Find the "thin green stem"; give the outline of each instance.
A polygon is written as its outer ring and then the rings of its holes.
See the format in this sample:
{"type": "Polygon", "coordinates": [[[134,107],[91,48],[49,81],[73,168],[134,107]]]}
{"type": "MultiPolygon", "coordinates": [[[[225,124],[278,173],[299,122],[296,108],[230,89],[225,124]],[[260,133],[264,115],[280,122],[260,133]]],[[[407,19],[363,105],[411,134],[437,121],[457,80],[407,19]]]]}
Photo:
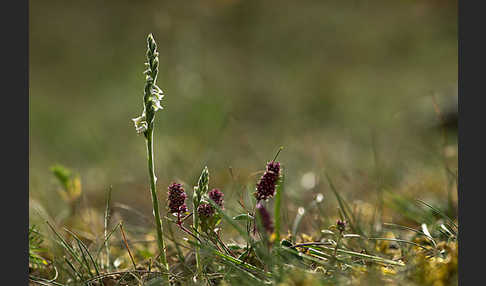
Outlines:
{"type": "MultiPolygon", "coordinates": [[[[166,256],[166,250],[165,245],[163,239],[163,228],[160,216],[159,209],[158,200],[156,190],[156,179],[154,170],[153,155],[153,122],[149,127],[146,132],[146,140],[147,148],[148,164],[150,183],[152,199],[154,217],[155,217],[157,237],[157,241],[160,254],[160,261],[163,266],[168,273],[169,268],[166,256]]],[[[163,274],[163,279],[169,282],[168,274],[163,274]]]]}
{"type": "Polygon", "coordinates": [[[108,226],[110,218],[110,208],[111,198],[112,186],[110,186],[109,191],[108,189],[106,200],[106,204],[104,218],[104,238],[106,242],[105,244],[106,258],[106,268],[109,272],[110,268],[110,249],[108,237],[108,226]]]}
{"type": "MultiPolygon", "coordinates": [[[[199,240],[200,240],[199,236],[200,236],[198,231],[199,223],[199,219],[197,211],[197,207],[198,207],[195,201],[193,201],[194,212],[193,215],[193,227],[196,231],[195,235],[198,241],[199,240]]],[[[196,267],[197,271],[197,275],[199,278],[202,274],[202,265],[199,246],[196,245],[195,248],[196,267]]],[[[193,195],[197,195],[196,193],[193,195]]]]}
{"type": "Polygon", "coordinates": [[[168,231],[171,239],[174,243],[175,249],[176,247],[177,254],[179,258],[179,260],[183,265],[185,261],[185,260],[181,249],[175,238],[172,228],[171,224],[170,223],[166,226],[168,226],[168,231]]]}
{"type": "Polygon", "coordinates": [[[275,242],[274,240],[275,245],[279,245],[280,243],[280,237],[281,219],[280,215],[281,207],[282,194],[283,190],[284,177],[283,175],[278,179],[275,198],[274,208],[275,228],[275,242]]]}
{"type": "Polygon", "coordinates": [[[334,250],[334,254],[333,254],[335,258],[337,255],[337,250],[338,250],[341,237],[339,236],[337,240],[337,242],[334,250]]]}
{"type": "MultiPolygon", "coordinates": [[[[198,208],[201,202],[203,195],[207,193],[208,189],[209,177],[209,172],[206,166],[203,170],[199,179],[197,185],[194,189],[193,196],[193,227],[196,234],[195,234],[199,242],[200,233],[199,224],[198,208]]],[[[196,264],[197,272],[196,277],[202,277],[203,271],[203,267],[201,259],[199,246],[195,245],[195,252],[196,264]]]]}

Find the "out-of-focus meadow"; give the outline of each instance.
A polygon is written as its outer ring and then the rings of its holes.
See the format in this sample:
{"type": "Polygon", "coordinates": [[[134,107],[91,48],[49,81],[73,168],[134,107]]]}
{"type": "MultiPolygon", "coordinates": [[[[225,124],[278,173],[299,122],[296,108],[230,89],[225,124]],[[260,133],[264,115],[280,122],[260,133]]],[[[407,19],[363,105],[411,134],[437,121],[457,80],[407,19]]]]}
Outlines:
{"type": "MultiPolygon", "coordinates": [[[[280,146],[285,148],[278,157],[284,168],[285,181],[283,230],[289,229],[298,206],[308,206],[318,193],[322,194],[329,214],[336,215],[336,204],[324,175],[327,171],[348,201],[360,200],[375,206],[381,190],[425,200],[440,206],[447,203],[448,190],[444,162],[453,170],[457,169],[457,142],[455,130],[449,128],[444,139],[436,112],[437,106],[444,115],[457,99],[457,1],[219,1],[115,1],[102,4],[96,1],[30,1],[30,167],[29,172],[31,204],[39,204],[53,217],[66,208],[57,191],[59,184],[48,168],[59,162],[80,175],[83,192],[83,203],[102,212],[107,188],[113,186],[113,201],[128,205],[148,215],[151,211],[144,137],[137,135],[131,119],[141,114],[144,79],[143,75],[147,34],[152,32],[159,46],[160,68],[158,84],[167,93],[162,103],[165,109],[157,114],[155,126],[155,164],[161,205],[166,198],[166,187],[174,180],[184,183],[188,191],[195,185],[203,166],[209,166],[212,186],[224,190],[228,209],[238,208],[237,200],[247,192],[246,185],[254,186],[267,161],[271,160],[280,146]]],[[[38,218],[31,211],[31,221],[38,218]]]]}

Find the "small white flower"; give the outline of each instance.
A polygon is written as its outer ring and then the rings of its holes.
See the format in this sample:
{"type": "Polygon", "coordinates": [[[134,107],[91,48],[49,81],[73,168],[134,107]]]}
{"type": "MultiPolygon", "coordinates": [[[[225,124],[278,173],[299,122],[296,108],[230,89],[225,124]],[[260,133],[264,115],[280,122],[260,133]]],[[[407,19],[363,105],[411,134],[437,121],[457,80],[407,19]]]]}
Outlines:
{"type": "Polygon", "coordinates": [[[148,123],[147,125],[145,114],[142,115],[142,116],[132,119],[132,120],[134,123],[136,130],[136,132],[140,134],[141,133],[145,132],[148,128],[148,123]]]}
{"type": "Polygon", "coordinates": [[[162,90],[156,85],[153,85],[150,90],[152,95],[156,97],[159,101],[163,99],[164,95],[162,90]]]}
{"type": "Polygon", "coordinates": [[[163,108],[160,104],[160,101],[158,100],[152,100],[152,106],[155,112],[156,111],[160,109],[164,109],[163,108]]]}

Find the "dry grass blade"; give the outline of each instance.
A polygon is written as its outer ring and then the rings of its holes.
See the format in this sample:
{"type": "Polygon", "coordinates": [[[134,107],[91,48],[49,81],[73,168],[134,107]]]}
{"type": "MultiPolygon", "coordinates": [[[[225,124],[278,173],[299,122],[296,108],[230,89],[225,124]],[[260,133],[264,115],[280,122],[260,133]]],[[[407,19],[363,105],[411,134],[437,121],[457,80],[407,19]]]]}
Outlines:
{"type": "Polygon", "coordinates": [[[367,238],[370,240],[378,240],[389,241],[393,241],[401,243],[405,243],[413,245],[421,248],[425,250],[429,250],[428,248],[424,246],[414,242],[400,239],[388,238],[367,238]]]}
{"type": "Polygon", "coordinates": [[[329,267],[331,266],[323,261],[322,262],[322,257],[321,259],[305,254],[298,251],[294,249],[287,247],[280,248],[286,252],[287,252],[302,258],[318,264],[324,266],[329,267]]]}
{"type": "MultiPolygon", "coordinates": [[[[356,252],[348,250],[346,250],[338,248],[337,251],[339,253],[346,254],[357,257],[365,259],[369,259],[373,261],[392,265],[399,266],[404,266],[406,265],[402,262],[391,260],[377,256],[361,253],[356,252]]],[[[328,251],[333,251],[336,249],[331,247],[319,246],[321,247],[317,247],[317,248],[328,251]]],[[[309,246],[305,246],[306,248],[310,248],[309,246]]]]}
{"type": "Polygon", "coordinates": [[[135,271],[136,269],[136,264],[133,257],[131,252],[126,238],[125,233],[123,229],[123,225],[121,222],[120,227],[120,231],[122,235],[125,246],[127,250],[133,266],[134,268],[135,271]]]}
{"type": "Polygon", "coordinates": [[[121,222],[119,222],[111,231],[107,236],[106,235],[102,244],[101,244],[96,253],[95,257],[98,258],[103,248],[107,242],[111,237],[112,235],[121,224],[121,222]]]}
{"type": "Polygon", "coordinates": [[[458,228],[454,221],[441,211],[427,203],[421,200],[415,200],[420,203],[421,203],[426,206],[430,208],[432,211],[445,219],[450,222],[451,225],[457,230],[458,228]]]}
{"type": "Polygon", "coordinates": [[[388,226],[404,229],[404,230],[408,230],[416,233],[425,237],[434,244],[435,247],[436,245],[436,243],[434,239],[433,238],[422,231],[416,229],[401,225],[390,223],[383,223],[383,225],[388,226]]]}
{"type": "Polygon", "coordinates": [[[54,285],[55,286],[65,286],[65,285],[54,281],[45,279],[43,278],[30,275],[29,276],[29,281],[33,283],[36,283],[41,285],[50,286],[54,285]]]}

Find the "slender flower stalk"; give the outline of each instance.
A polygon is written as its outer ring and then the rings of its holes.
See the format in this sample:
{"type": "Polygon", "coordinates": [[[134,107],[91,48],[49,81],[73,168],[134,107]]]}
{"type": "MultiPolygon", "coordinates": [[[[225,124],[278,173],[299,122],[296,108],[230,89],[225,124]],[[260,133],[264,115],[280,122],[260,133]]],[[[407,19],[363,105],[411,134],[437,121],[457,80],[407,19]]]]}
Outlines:
{"type": "Polygon", "coordinates": [[[145,64],[147,69],[143,72],[146,76],[146,82],[144,90],[144,108],[141,116],[134,119],[132,119],[135,125],[136,131],[143,134],[146,140],[148,168],[149,174],[150,186],[153,208],[153,212],[156,224],[157,242],[160,254],[160,262],[168,274],[164,274],[164,280],[169,281],[168,272],[169,268],[166,256],[166,250],[163,238],[163,228],[160,215],[156,187],[156,178],[154,169],[153,134],[155,112],[161,108],[160,101],[164,96],[162,91],[156,84],[159,62],[158,58],[157,45],[151,33],[147,38],[147,50],[146,55],[147,61],[145,64]]]}
{"type": "MultiPolygon", "coordinates": [[[[201,200],[204,194],[208,192],[209,176],[209,172],[207,167],[205,167],[202,172],[200,177],[198,181],[198,185],[194,187],[193,200],[193,228],[197,231],[196,236],[199,241],[199,232],[200,218],[198,212],[199,207],[201,203],[201,200]]],[[[202,274],[202,264],[199,247],[196,246],[195,249],[196,265],[197,271],[197,275],[199,278],[202,274]]]]}
{"type": "Polygon", "coordinates": [[[341,239],[346,228],[346,221],[337,220],[336,226],[339,232],[337,239],[336,244],[334,251],[334,258],[338,257],[337,256],[337,252],[340,245],[341,239]]]}

